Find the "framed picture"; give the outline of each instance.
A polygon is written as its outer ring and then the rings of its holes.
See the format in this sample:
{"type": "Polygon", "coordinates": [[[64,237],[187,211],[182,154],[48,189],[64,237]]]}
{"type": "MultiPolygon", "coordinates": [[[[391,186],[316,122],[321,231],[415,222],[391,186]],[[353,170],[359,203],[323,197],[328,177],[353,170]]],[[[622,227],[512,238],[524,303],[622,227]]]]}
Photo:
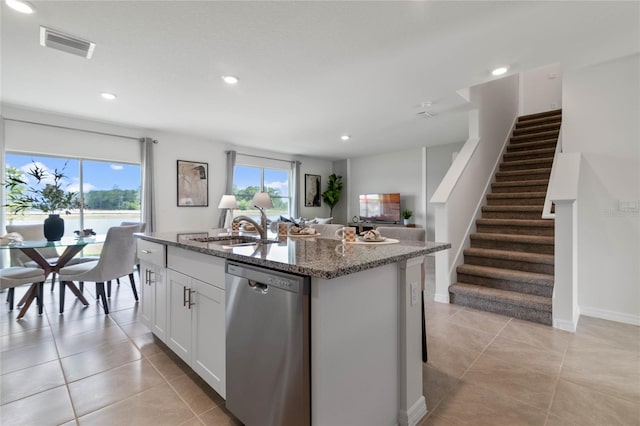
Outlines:
{"type": "Polygon", "coordinates": [[[305,207],[320,207],[321,189],[321,176],[317,175],[305,174],[305,207]]]}
{"type": "Polygon", "coordinates": [[[208,163],[177,160],[177,205],[187,207],[204,207],[208,206],[208,163]]]}

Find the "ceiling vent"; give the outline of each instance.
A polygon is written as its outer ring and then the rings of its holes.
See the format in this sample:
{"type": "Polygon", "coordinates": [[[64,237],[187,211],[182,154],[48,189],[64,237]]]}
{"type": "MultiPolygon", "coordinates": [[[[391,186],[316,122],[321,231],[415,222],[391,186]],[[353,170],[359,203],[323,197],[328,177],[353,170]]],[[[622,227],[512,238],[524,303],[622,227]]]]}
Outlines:
{"type": "Polygon", "coordinates": [[[435,117],[435,114],[433,114],[427,111],[420,111],[422,112],[418,112],[417,115],[422,118],[429,119],[435,117]]]}
{"type": "Polygon", "coordinates": [[[69,53],[90,59],[93,53],[96,44],[46,27],[40,26],[40,44],[47,47],[69,53]]]}

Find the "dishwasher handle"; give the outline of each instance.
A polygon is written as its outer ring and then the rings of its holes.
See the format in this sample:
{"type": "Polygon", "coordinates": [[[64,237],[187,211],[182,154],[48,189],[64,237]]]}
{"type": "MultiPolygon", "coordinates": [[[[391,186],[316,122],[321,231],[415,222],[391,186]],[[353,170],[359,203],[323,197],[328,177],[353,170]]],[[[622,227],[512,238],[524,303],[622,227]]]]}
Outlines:
{"type": "Polygon", "coordinates": [[[249,287],[263,294],[267,294],[269,290],[269,285],[252,280],[247,280],[248,284],[249,287]]]}

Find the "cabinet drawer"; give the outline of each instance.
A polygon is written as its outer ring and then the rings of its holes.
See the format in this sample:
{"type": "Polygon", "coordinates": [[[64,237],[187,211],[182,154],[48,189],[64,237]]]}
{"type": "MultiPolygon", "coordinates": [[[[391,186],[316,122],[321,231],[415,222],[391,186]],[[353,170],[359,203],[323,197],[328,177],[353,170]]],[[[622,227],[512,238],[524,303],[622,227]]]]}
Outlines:
{"type": "Polygon", "coordinates": [[[166,265],[166,254],[165,245],[140,239],[137,239],[137,251],[138,257],[142,262],[146,262],[163,267],[167,266],[166,265]]]}
{"type": "Polygon", "coordinates": [[[225,263],[224,259],[213,256],[176,247],[170,246],[167,253],[167,266],[168,268],[213,285],[223,290],[225,289],[225,263]]]}

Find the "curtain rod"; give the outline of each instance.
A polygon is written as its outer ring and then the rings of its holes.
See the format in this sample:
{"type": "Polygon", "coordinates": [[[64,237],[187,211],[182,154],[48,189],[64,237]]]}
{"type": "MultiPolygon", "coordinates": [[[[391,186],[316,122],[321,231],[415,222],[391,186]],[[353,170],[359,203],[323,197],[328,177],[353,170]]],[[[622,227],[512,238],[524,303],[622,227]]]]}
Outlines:
{"type": "MultiPolygon", "coordinates": [[[[95,134],[115,137],[133,140],[138,141],[138,142],[145,138],[140,138],[129,136],[110,133],[70,127],[50,124],[18,119],[4,117],[4,120],[17,122],[36,125],[63,129],[68,130],[77,131],[95,134]]],[[[157,140],[153,140],[154,145],[158,143],[157,140]]]]}
{"type": "MultiPolygon", "coordinates": [[[[285,160],[269,157],[255,155],[239,153],[237,151],[237,155],[239,155],[256,158],[266,159],[271,160],[284,162],[289,163],[295,163],[298,161],[294,160],[285,160]]],[[[225,151],[225,153],[229,152],[230,151],[225,151]]]]}

